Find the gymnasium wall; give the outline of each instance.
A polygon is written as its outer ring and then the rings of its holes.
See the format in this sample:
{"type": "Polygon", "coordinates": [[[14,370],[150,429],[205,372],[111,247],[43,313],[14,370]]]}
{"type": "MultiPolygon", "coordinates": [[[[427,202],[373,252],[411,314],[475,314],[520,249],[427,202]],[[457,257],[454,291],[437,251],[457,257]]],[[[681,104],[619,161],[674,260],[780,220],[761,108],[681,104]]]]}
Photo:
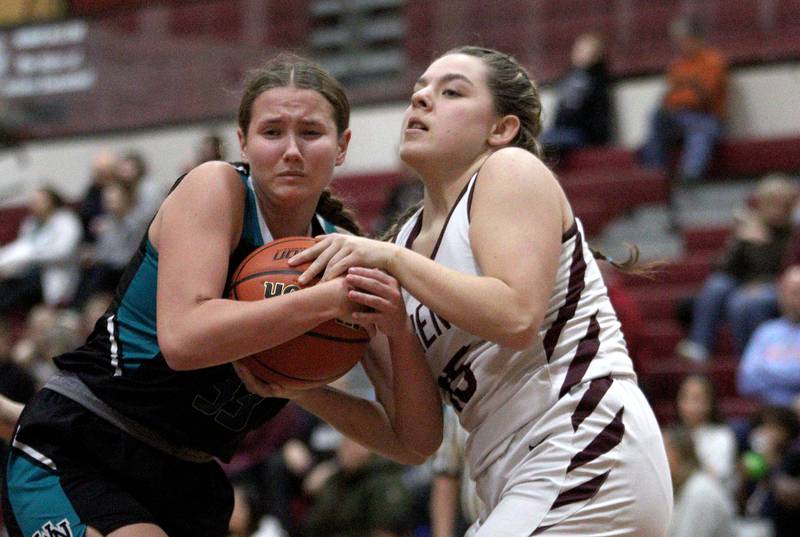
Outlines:
{"type": "MultiPolygon", "coordinates": [[[[77,198],[86,186],[93,154],[104,148],[120,151],[135,149],[141,151],[149,162],[152,175],[167,183],[172,182],[185,164],[191,160],[193,147],[205,132],[211,129],[223,135],[228,149],[228,158],[235,159],[238,155],[234,121],[233,119],[179,127],[143,130],[100,136],[27,143],[21,150],[0,150],[0,204],[19,204],[28,192],[45,182],[54,184],[69,198],[77,198]]],[[[800,136],[800,63],[740,68],[732,72],[728,137],[738,139],[800,136]]],[[[401,119],[406,103],[396,103],[355,108],[352,117],[353,139],[346,164],[340,169],[339,174],[364,174],[398,170],[401,166],[396,155],[401,119]]],[[[617,139],[622,146],[636,147],[646,133],[648,117],[662,89],[662,78],[655,76],[623,80],[613,89],[617,119],[617,139]]],[[[554,104],[553,88],[542,88],[546,119],[554,104]]]]}

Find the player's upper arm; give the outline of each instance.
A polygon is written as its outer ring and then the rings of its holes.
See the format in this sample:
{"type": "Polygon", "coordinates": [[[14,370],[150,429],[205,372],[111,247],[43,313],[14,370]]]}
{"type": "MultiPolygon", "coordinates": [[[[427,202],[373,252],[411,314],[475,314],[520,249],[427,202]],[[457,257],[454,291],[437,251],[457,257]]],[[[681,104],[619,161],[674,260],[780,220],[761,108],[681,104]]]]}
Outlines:
{"type": "Polygon", "coordinates": [[[492,155],[482,167],[475,185],[470,212],[470,241],[477,262],[483,274],[504,281],[514,292],[515,306],[534,317],[530,323],[538,325],[542,321],[554,283],[560,255],[564,211],[568,209],[563,191],[553,175],[541,161],[529,152],[516,148],[505,148],[492,155]]]}
{"type": "Polygon", "coordinates": [[[219,162],[210,162],[195,168],[167,198],[159,211],[151,235],[159,256],[157,312],[159,342],[173,334],[180,334],[179,326],[188,311],[206,299],[221,297],[226,282],[229,256],[241,232],[244,194],[244,187],[236,172],[230,165],[219,162]]]}

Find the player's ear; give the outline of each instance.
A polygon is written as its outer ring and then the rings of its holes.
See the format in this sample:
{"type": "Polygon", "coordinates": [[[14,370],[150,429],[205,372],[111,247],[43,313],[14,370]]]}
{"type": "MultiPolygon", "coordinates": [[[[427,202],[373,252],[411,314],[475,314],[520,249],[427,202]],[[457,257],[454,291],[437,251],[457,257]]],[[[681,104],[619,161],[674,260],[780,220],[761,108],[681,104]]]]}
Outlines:
{"type": "Polygon", "coordinates": [[[338,147],[335,163],[336,166],[340,166],[344,163],[348,146],[351,138],[351,131],[348,127],[342,134],[339,138],[337,143],[338,147]]]}
{"type": "Polygon", "coordinates": [[[246,151],[246,147],[247,141],[246,136],[241,128],[237,128],[237,135],[240,147],[240,151],[241,157],[245,163],[247,160],[246,151]]]}
{"type": "Polygon", "coordinates": [[[516,115],[510,114],[498,119],[493,126],[488,139],[488,144],[492,147],[502,147],[511,143],[514,139],[519,131],[520,125],[520,120],[516,115]]]}

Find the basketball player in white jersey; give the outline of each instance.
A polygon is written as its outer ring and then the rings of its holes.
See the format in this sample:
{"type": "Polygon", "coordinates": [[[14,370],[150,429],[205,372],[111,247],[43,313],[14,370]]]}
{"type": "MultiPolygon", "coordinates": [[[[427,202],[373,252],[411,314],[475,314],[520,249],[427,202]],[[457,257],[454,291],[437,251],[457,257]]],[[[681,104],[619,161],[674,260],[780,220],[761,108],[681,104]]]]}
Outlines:
{"type": "MultiPolygon", "coordinates": [[[[318,237],[318,244],[293,258],[293,264],[316,258],[300,281],[324,272],[324,280],[344,273],[359,284],[363,266],[386,270],[401,283],[410,323],[426,353],[444,399],[453,406],[469,435],[465,454],[485,510],[467,534],[481,537],[578,536],[665,536],[672,509],[672,489],[662,440],[657,422],[637,383],[620,327],[581,225],[553,174],[539,159],[540,101],[534,84],[513,58],[488,48],[464,47],[450,51],[432,63],[417,82],[404,121],[400,154],[405,163],[417,171],[425,185],[424,202],[399,224],[390,243],[337,234],[318,237]]],[[[355,319],[368,318],[369,312],[353,314],[355,319]]]]}

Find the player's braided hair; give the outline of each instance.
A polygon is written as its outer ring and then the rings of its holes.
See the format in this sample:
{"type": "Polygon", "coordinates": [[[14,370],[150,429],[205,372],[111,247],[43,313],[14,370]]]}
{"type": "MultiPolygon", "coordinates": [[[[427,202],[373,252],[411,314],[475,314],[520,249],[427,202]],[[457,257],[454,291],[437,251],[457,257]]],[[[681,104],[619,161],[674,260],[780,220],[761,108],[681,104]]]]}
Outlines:
{"type": "MultiPolygon", "coordinates": [[[[238,124],[243,133],[247,133],[251,119],[253,103],[259,95],[273,88],[288,87],[313,90],[323,96],[332,106],[338,136],[342,136],[349,126],[350,104],[343,87],[334,77],[315,63],[298,55],[283,53],[269,60],[264,66],[248,73],[238,112],[238,124]]],[[[332,195],[330,189],[324,189],[320,197],[316,210],[320,215],[331,223],[354,233],[360,234],[359,228],[351,212],[345,208],[344,203],[332,195]]]]}
{"type": "Polygon", "coordinates": [[[331,191],[327,188],[323,190],[317,205],[316,212],[332,224],[347,230],[357,235],[361,234],[360,228],[356,221],[352,212],[346,208],[343,202],[338,198],[332,195],[331,191]]]}

